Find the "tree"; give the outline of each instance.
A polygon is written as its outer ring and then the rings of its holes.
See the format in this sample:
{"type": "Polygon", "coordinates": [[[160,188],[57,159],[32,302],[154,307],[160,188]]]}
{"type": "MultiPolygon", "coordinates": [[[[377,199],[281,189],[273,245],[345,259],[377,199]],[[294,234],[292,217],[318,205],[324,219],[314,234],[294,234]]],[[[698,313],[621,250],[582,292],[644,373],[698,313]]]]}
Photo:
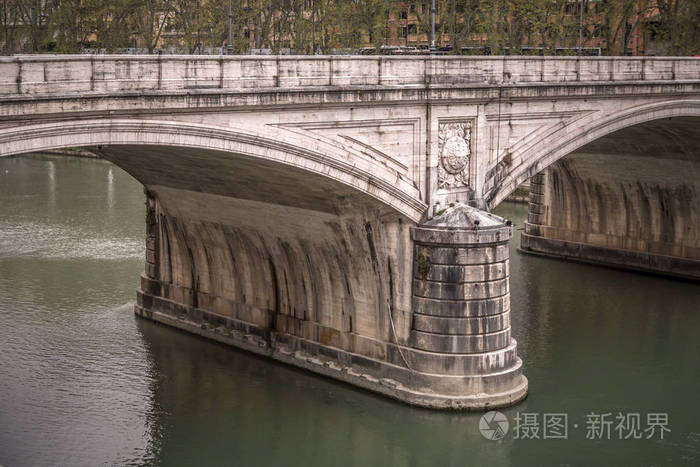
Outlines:
{"type": "Polygon", "coordinates": [[[113,0],[109,2],[102,0],[94,0],[96,4],[91,21],[93,22],[94,44],[96,48],[103,48],[109,51],[130,46],[134,34],[133,19],[134,11],[139,0],[113,0]]]}
{"type": "Polygon", "coordinates": [[[159,43],[164,29],[175,12],[175,0],[144,0],[136,2],[136,7],[133,11],[132,17],[136,32],[142,39],[149,53],[152,53],[159,43]]]}
{"type": "Polygon", "coordinates": [[[19,49],[16,43],[16,26],[18,23],[19,13],[16,1],[6,0],[2,0],[2,10],[0,13],[0,20],[2,28],[2,46],[0,52],[4,54],[9,54],[19,49]]]}
{"type": "MultiPolygon", "coordinates": [[[[150,53],[161,45],[183,47],[190,53],[197,53],[204,47],[226,47],[228,23],[228,0],[0,0],[0,49],[2,53],[55,51],[74,54],[89,46],[110,51],[131,46],[145,47],[150,53]]],[[[233,51],[244,54],[250,47],[271,49],[275,53],[288,46],[300,53],[328,52],[337,47],[355,49],[366,46],[380,47],[390,40],[391,27],[404,27],[426,44],[431,30],[430,0],[233,0],[233,51]]],[[[522,53],[522,46],[541,46],[546,54],[555,54],[558,47],[567,47],[573,52],[578,41],[579,0],[437,0],[436,45],[451,45],[454,53],[461,53],[463,45],[487,45],[493,53],[522,53]]],[[[695,0],[584,0],[584,35],[588,42],[600,43],[606,54],[618,55],[629,52],[632,38],[645,34],[655,53],[686,55],[700,53],[700,2],[695,0]]]]}
{"type": "Polygon", "coordinates": [[[207,30],[214,24],[207,25],[204,19],[208,16],[202,5],[202,0],[174,0],[172,17],[170,24],[174,30],[178,31],[178,37],[188,52],[192,54],[201,51],[203,36],[207,34],[207,30]]]}
{"type": "Polygon", "coordinates": [[[631,36],[635,29],[639,27],[640,21],[644,16],[648,8],[649,1],[645,0],[619,0],[617,1],[603,1],[596,4],[596,13],[594,16],[594,21],[601,21],[598,26],[597,30],[601,37],[605,48],[604,52],[609,55],[623,55],[626,51],[631,36]]]}
{"type": "Polygon", "coordinates": [[[660,43],[659,51],[669,55],[688,55],[700,53],[700,31],[697,30],[700,23],[700,4],[695,0],[656,0],[657,12],[656,21],[652,22],[649,28],[660,43]]]}
{"type": "Polygon", "coordinates": [[[12,4],[12,10],[16,13],[14,27],[23,30],[25,34],[25,38],[30,46],[32,52],[37,52],[48,49],[51,36],[48,33],[48,27],[49,19],[58,5],[59,0],[10,0],[12,4]]]}
{"type": "Polygon", "coordinates": [[[340,39],[344,47],[360,47],[367,44],[377,47],[383,45],[388,37],[388,22],[390,9],[396,4],[395,2],[378,0],[354,0],[347,3],[347,9],[338,8],[340,14],[337,18],[337,23],[345,26],[346,33],[341,35],[340,39]]]}

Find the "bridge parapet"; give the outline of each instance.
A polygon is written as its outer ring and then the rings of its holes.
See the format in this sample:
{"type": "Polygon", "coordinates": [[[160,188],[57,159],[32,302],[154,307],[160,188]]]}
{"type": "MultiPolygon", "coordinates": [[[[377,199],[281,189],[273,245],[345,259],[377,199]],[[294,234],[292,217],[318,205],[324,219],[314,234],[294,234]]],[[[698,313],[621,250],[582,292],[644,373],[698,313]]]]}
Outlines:
{"type": "Polygon", "coordinates": [[[0,95],[35,95],[84,93],[88,92],[105,93],[144,91],[184,91],[213,89],[236,91],[330,87],[400,86],[405,87],[524,85],[563,83],[582,83],[697,80],[700,75],[700,59],[680,57],[517,57],[495,56],[489,57],[301,56],[167,56],[103,55],[30,55],[0,58],[0,95]]]}

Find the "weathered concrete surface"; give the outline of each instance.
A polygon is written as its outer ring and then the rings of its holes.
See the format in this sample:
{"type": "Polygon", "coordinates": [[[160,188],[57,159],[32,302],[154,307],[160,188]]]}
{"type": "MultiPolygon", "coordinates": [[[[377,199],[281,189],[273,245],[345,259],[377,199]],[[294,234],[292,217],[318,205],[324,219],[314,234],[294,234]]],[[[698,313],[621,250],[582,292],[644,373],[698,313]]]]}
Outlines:
{"type": "Polygon", "coordinates": [[[407,361],[416,371],[439,372],[470,378],[466,393],[471,394],[465,405],[484,408],[515,403],[527,395],[527,380],[522,374],[522,362],[517,356],[515,340],[511,339],[510,320],[508,242],[512,235],[512,226],[506,220],[460,203],[452,203],[412,231],[415,248],[413,272],[413,324],[410,334],[410,344],[422,353],[410,352],[407,361]]]}
{"type": "Polygon", "coordinates": [[[528,220],[520,242],[522,251],[627,268],[663,273],[686,278],[700,279],[700,118],[679,118],[651,122],[624,129],[589,144],[551,166],[532,180],[528,220]]]}
{"type": "Polygon", "coordinates": [[[148,192],[146,271],[138,295],[137,314],[371,389],[411,404],[429,407],[472,410],[511,404],[526,396],[527,386],[510,332],[507,251],[510,228],[497,217],[479,213],[484,227],[465,230],[463,221],[447,217],[454,209],[413,231],[417,252],[411,239],[411,223],[400,215],[356,210],[340,214],[152,185],[148,192]],[[457,274],[443,280],[421,279],[445,271],[444,262],[457,274]],[[492,274],[499,277],[493,284],[482,280],[492,274]],[[414,305],[424,313],[412,315],[414,305]],[[418,268],[414,276],[404,273],[418,268]],[[448,227],[437,222],[446,218],[448,227]],[[478,266],[461,264],[479,262],[478,266]]]}

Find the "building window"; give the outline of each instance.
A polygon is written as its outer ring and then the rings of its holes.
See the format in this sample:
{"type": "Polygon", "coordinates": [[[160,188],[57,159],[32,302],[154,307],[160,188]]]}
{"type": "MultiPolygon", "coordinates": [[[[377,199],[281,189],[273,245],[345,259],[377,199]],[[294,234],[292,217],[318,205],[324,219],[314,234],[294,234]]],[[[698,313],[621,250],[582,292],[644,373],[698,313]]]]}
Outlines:
{"type": "Polygon", "coordinates": [[[406,10],[402,10],[400,13],[400,19],[407,19],[407,12],[406,10]]]}
{"type": "Polygon", "coordinates": [[[403,37],[407,37],[408,33],[408,28],[404,26],[404,27],[401,28],[401,36],[403,37]]]}
{"type": "Polygon", "coordinates": [[[415,24],[409,24],[408,27],[408,31],[407,31],[409,35],[413,35],[417,34],[417,25],[415,24]]]}

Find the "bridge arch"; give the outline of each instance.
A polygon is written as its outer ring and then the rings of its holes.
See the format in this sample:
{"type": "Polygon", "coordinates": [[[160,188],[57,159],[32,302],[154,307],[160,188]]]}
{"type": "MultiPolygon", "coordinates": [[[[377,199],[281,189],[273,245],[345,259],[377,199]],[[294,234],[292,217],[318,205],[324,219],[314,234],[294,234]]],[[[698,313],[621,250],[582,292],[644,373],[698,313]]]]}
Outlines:
{"type": "Polygon", "coordinates": [[[137,310],[164,309],[181,320],[204,321],[240,334],[264,339],[248,350],[270,353],[271,332],[309,340],[309,352],[322,344],[384,358],[383,342],[409,345],[413,247],[409,231],[427,210],[418,189],[403,175],[368,154],[290,130],[275,128],[264,134],[239,129],[174,121],[116,118],[75,119],[66,117],[29,125],[0,128],[0,157],[66,147],[91,147],[144,185],[146,192],[146,264],[137,298],[137,310]]]}
{"type": "Polygon", "coordinates": [[[145,184],[144,176],[113,153],[112,148],[130,147],[173,148],[199,150],[220,158],[235,155],[304,172],[335,183],[364,198],[373,199],[377,206],[389,209],[417,222],[426,210],[418,189],[402,174],[361,152],[280,128],[274,128],[274,134],[265,135],[244,130],[173,121],[130,119],[102,119],[64,120],[0,129],[0,157],[66,147],[93,147],[104,153],[105,158],[123,168],[138,180],[145,184]]]}
{"type": "Polygon", "coordinates": [[[587,122],[586,127],[560,139],[561,143],[540,154],[530,178],[530,196],[527,221],[521,239],[521,251],[682,277],[696,280],[700,278],[700,193],[698,148],[700,144],[700,101],[678,101],[636,107],[599,121],[587,122]]]}
{"type": "Polygon", "coordinates": [[[559,128],[543,137],[533,144],[511,154],[511,160],[520,162],[514,167],[499,181],[487,180],[493,187],[485,197],[489,208],[495,207],[508,197],[517,187],[559,160],[588,144],[617,131],[640,124],[657,120],[680,117],[700,117],[700,99],[680,99],[636,106],[620,111],[600,120],[595,112],[581,119],[559,128]]]}

